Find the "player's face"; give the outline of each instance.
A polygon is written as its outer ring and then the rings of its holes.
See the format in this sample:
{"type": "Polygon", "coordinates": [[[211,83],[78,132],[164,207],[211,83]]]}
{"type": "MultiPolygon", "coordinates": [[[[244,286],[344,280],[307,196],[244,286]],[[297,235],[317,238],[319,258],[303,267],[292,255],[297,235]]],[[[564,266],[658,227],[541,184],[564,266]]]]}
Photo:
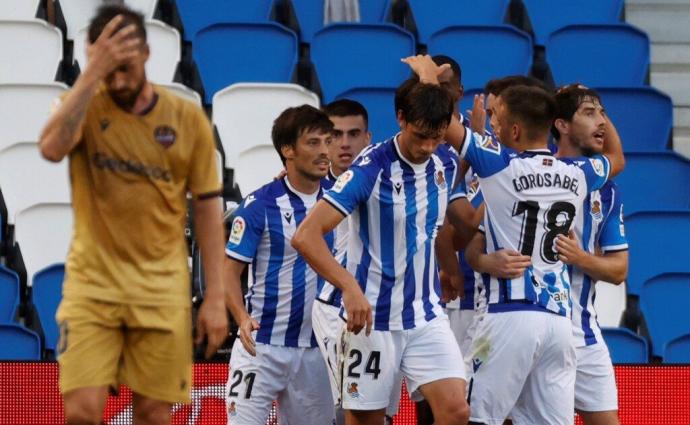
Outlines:
{"type": "Polygon", "coordinates": [[[360,115],[343,117],[333,116],[329,117],[334,125],[333,138],[328,148],[331,165],[335,174],[339,175],[348,169],[359,152],[370,143],[371,135],[367,130],[364,118],[360,115]]]}
{"type": "Polygon", "coordinates": [[[513,121],[506,106],[502,101],[501,96],[494,98],[492,105],[491,123],[494,134],[498,136],[500,142],[506,146],[514,149],[519,150],[517,144],[519,136],[519,130],[517,126],[513,121]]]}
{"type": "Polygon", "coordinates": [[[126,110],[131,110],[134,105],[146,82],[145,65],[149,55],[148,46],[144,45],[136,56],[129,60],[123,63],[105,78],[105,82],[110,96],[117,105],[126,110]]]}
{"type": "Polygon", "coordinates": [[[499,132],[499,125],[497,119],[496,109],[497,105],[497,97],[490,93],[486,98],[485,109],[490,122],[493,134],[498,136],[499,132]]]}
{"type": "Polygon", "coordinates": [[[401,135],[399,138],[399,142],[401,153],[409,160],[414,163],[420,164],[427,161],[443,141],[444,136],[447,126],[436,130],[430,130],[401,120],[401,135]]]}
{"type": "Polygon", "coordinates": [[[299,136],[294,148],[290,147],[284,153],[285,157],[293,162],[294,169],[303,176],[311,180],[319,180],[323,178],[327,175],[330,162],[328,156],[328,145],[331,143],[332,137],[331,133],[325,133],[320,130],[306,131],[299,136]]]}
{"type": "Polygon", "coordinates": [[[606,124],[605,113],[604,109],[597,99],[589,99],[582,102],[573,116],[572,120],[568,125],[570,142],[581,150],[584,155],[588,155],[601,153],[603,148],[606,124]]]}

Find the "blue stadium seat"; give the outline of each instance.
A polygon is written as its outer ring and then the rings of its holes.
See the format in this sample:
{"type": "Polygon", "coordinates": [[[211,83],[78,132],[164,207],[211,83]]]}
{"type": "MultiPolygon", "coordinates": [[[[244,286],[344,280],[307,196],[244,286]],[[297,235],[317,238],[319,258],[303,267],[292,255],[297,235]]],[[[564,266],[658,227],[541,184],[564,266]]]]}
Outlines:
{"type": "Polygon", "coordinates": [[[399,59],[415,54],[415,44],[413,36],[408,32],[389,24],[333,24],[317,32],[311,45],[311,58],[318,76],[323,94],[323,99],[326,104],[348,90],[359,87],[384,88],[396,87],[410,75],[409,67],[405,64],[401,63],[399,59]]]}
{"type": "Polygon", "coordinates": [[[663,363],[682,364],[690,364],[690,334],[687,334],[674,339],[666,343],[663,356],[663,363]]]}
{"type": "Polygon", "coordinates": [[[508,25],[500,26],[458,26],[446,28],[435,33],[428,42],[428,50],[431,55],[443,54],[452,57],[460,64],[462,71],[462,81],[465,89],[474,89],[483,88],[487,81],[509,75],[527,74],[531,69],[533,52],[531,39],[529,35],[508,25]],[[501,60],[481,60],[487,57],[487,52],[491,52],[491,56],[501,60]]]}
{"type": "Polygon", "coordinates": [[[427,44],[434,33],[448,27],[458,25],[497,25],[503,23],[509,4],[509,0],[437,0],[433,1],[425,0],[408,0],[417,28],[418,41],[422,44],[427,44]]]}
{"type": "Polygon", "coordinates": [[[41,347],[39,335],[19,325],[13,324],[5,323],[0,325],[0,341],[3,341],[0,345],[0,360],[4,361],[13,360],[11,361],[40,360],[41,356],[41,347]]]}
{"type": "Polygon", "coordinates": [[[44,269],[34,275],[32,290],[32,301],[36,309],[41,325],[43,331],[45,348],[54,351],[56,348],[59,335],[59,329],[55,319],[55,315],[62,296],[62,289],[64,277],[64,264],[57,264],[44,269]]]}
{"type": "Polygon", "coordinates": [[[544,45],[550,34],[559,29],[569,25],[578,24],[603,24],[614,23],[618,21],[623,8],[623,0],[547,0],[522,0],[528,13],[535,37],[535,44],[544,45]]]}
{"type": "MultiPolygon", "coordinates": [[[[311,43],[314,37],[315,33],[324,27],[324,0],[291,0],[300,29],[300,40],[305,43],[311,43]]],[[[360,12],[360,23],[384,23],[390,8],[391,0],[368,0],[359,2],[360,12]]]]}
{"type": "Polygon", "coordinates": [[[671,98],[665,94],[651,87],[630,87],[628,88],[604,88],[596,89],[599,93],[607,113],[611,118],[621,137],[626,153],[633,152],[656,152],[665,151],[670,137],[673,124],[673,106],[671,98]]]}
{"type": "Polygon", "coordinates": [[[638,363],[648,363],[648,347],[645,339],[625,328],[602,328],[602,334],[609,350],[613,364],[638,363]]]}
{"type": "Polygon", "coordinates": [[[0,266],[0,323],[5,322],[14,322],[20,298],[20,283],[18,275],[13,271],[2,266],[0,266]]]}
{"type": "MultiPolygon", "coordinates": [[[[645,210],[677,210],[690,209],[690,185],[684,182],[690,182],[690,161],[673,152],[655,153],[626,153],[626,165],[624,170],[615,180],[620,186],[624,204],[624,211],[626,215],[645,210]]],[[[627,149],[627,142],[623,139],[624,149],[627,149]]]]}
{"type": "MultiPolygon", "coordinates": [[[[466,115],[467,110],[472,110],[473,107],[474,95],[483,94],[484,92],[483,88],[473,88],[471,89],[465,89],[464,92],[463,97],[460,102],[459,111],[464,115],[466,115]]],[[[487,119],[487,127],[488,125],[488,117],[487,119]]],[[[463,71],[464,74],[464,68],[463,71]]]]}
{"type": "Polygon", "coordinates": [[[268,22],[273,4],[273,0],[229,1],[231,0],[177,0],[177,8],[184,27],[184,31],[183,35],[185,40],[192,41],[196,33],[203,28],[210,25],[218,23],[237,22],[268,22]]]}
{"type": "MultiPolygon", "coordinates": [[[[640,306],[651,337],[653,355],[663,356],[666,343],[677,337],[690,333],[690,323],[687,304],[687,300],[690,299],[690,273],[665,273],[650,279],[645,282],[640,295],[640,306]]],[[[681,253],[687,263],[687,250],[681,253]]],[[[684,239],[685,246],[689,239],[684,239]]]]}
{"type": "Polygon", "coordinates": [[[213,25],[200,30],[195,36],[193,46],[193,55],[197,64],[205,90],[205,103],[210,104],[214,95],[218,90],[237,82],[290,82],[297,61],[298,51],[298,40],[294,33],[281,25],[273,23],[226,23],[213,25]]]}
{"type": "Polygon", "coordinates": [[[664,273],[690,273],[690,262],[687,261],[688,253],[687,243],[690,239],[690,211],[650,211],[638,212],[625,218],[626,234],[629,244],[629,257],[628,294],[640,295],[644,284],[647,280],[664,273]]]}
{"type": "Polygon", "coordinates": [[[367,110],[369,118],[368,122],[369,130],[372,134],[372,143],[377,143],[395,135],[399,130],[394,106],[395,88],[359,88],[350,90],[337,97],[340,98],[345,98],[354,100],[360,102],[367,110]]]}
{"type": "Polygon", "coordinates": [[[574,25],[563,28],[553,33],[546,42],[546,59],[550,66],[554,80],[558,86],[575,82],[580,82],[590,87],[629,87],[640,86],[644,83],[649,64],[649,39],[645,33],[627,24],[611,24],[609,25],[574,25]]]}

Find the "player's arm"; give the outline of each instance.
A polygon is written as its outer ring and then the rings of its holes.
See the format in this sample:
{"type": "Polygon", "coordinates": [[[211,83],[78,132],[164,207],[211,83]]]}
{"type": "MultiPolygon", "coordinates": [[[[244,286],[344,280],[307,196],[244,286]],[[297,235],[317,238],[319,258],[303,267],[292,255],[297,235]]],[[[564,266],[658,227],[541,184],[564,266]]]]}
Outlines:
{"type": "Polygon", "coordinates": [[[556,247],[559,254],[559,259],[566,264],[575,266],[579,268],[587,275],[596,281],[606,281],[617,285],[624,281],[627,276],[628,266],[628,254],[627,250],[614,252],[608,252],[601,255],[597,255],[584,251],[572,230],[569,235],[558,235],[556,242],[556,247]]]}
{"type": "Polygon", "coordinates": [[[256,356],[256,344],[252,336],[252,332],[260,328],[259,323],[248,314],[243,301],[244,300],[241,285],[241,276],[247,264],[229,257],[225,259],[224,266],[225,296],[225,303],[230,311],[234,320],[239,326],[239,338],[243,346],[250,355],[256,356]]]}
{"type": "Polygon", "coordinates": [[[324,238],[326,234],[332,231],[344,218],[344,214],[324,200],[320,200],[299,226],[291,241],[292,246],[300,253],[314,270],[327,281],[341,290],[343,294],[343,302],[347,315],[347,330],[357,333],[366,327],[366,334],[369,335],[373,321],[371,307],[354,277],[335,259],[324,238]]]}
{"type": "Polygon", "coordinates": [[[605,136],[602,154],[607,157],[609,164],[609,179],[614,177],[623,171],[625,164],[625,158],[620,137],[615,126],[609,118],[608,116],[605,116],[606,122],[605,136]]]}
{"type": "Polygon", "coordinates": [[[39,145],[42,156],[47,160],[56,162],[60,161],[74,149],[82,137],[82,129],[85,119],[88,106],[103,79],[120,65],[137,55],[142,42],[140,38],[131,38],[136,29],[134,25],[130,25],[117,31],[123,17],[118,15],[107,24],[94,44],[88,47],[89,62],[86,68],[78,78],[74,85],[62,101],[60,105],[48,120],[41,133],[39,141],[39,145]]]}
{"type": "Polygon", "coordinates": [[[439,230],[435,243],[436,256],[439,266],[439,275],[442,292],[442,301],[447,302],[451,301],[459,297],[464,298],[464,279],[460,271],[456,248],[454,248],[454,236],[455,231],[452,225],[446,220],[439,230]]]}
{"type": "Polygon", "coordinates": [[[468,245],[465,251],[465,258],[473,270],[482,273],[486,273],[492,276],[506,279],[517,278],[523,275],[526,268],[531,265],[531,258],[513,250],[502,249],[491,253],[486,254],[486,242],[485,235],[481,232],[477,232],[468,245]]]}
{"type": "Polygon", "coordinates": [[[456,249],[461,250],[465,248],[472,238],[478,226],[477,215],[477,210],[474,209],[466,197],[451,201],[446,213],[449,222],[454,229],[454,237],[456,249]]]}

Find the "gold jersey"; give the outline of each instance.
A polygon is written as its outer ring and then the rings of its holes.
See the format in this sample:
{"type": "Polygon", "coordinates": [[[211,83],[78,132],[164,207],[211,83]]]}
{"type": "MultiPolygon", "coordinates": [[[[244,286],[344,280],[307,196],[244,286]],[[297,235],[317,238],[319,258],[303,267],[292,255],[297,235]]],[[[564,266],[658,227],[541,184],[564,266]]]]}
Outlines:
{"type": "Polygon", "coordinates": [[[144,305],[190,305],[190,277],[187,248],[184,234],[188,191],[196,198],[219,195],[221,187],[217,172],[214,141],[210,124],[203,111],[196,105],[180,98],[163,88],[155,86],[158,99],[153,108],[143,115],[127,113],[115,104],[104,87],[100,88],[89,105],[83,129],[82,139],[69,156],[74,216],[74,232],[67,261],[64,296],[74,299],[87,298],[110,302],[144,305]]]}

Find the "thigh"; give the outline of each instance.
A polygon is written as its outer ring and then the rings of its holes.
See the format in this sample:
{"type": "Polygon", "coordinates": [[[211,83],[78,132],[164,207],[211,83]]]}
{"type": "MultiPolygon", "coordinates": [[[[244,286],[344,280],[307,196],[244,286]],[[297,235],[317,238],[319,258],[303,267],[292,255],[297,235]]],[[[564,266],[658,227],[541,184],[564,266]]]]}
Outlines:
{"type": "Polygon", "coordinates": [[[64,298],[59,306],[56,317],[60,330],[60,336],[58,344],[58,359],[60,374],[59,378],[60,390],[64,394],[80,388],[99,387],[110,387],[117,390],[118,378],[118,369],[123,348],[124,338],[120,320],[121,306],[117,304],[105,303],[93,300],[72,300],[64,298]]]}
{"type": "Polygon", "coordinates": [[[596,412],[617,411],[618,407],[617,396],[617,390],[613,365],[606,344],[598,343],[593,345],[576,348],[577,362],[577,367],[575,385],[575,409],[582,412],[596,412]]]}
{"type": "Polygon", "coordinates": [[[127,385],[136,393],[149,399],[172,403],[178,402],[189,403],[192,383],[192,361],[191,308],[176,306],[129,306],[126,324],[125,342],[123,350],[123,360],[121,372],[121,382],[127,385]]]}
{"type": "Polygon", "coordinates": [[[339,316],[339,308],[315,300],[312,310],[312,319],[313,329],[323,360],[326,364],[331,391],[334,404],[340,404],[340,393],[339,389],[340,385],[338,349],[338,341],[343,331],[344,323],[339,316]]]}

